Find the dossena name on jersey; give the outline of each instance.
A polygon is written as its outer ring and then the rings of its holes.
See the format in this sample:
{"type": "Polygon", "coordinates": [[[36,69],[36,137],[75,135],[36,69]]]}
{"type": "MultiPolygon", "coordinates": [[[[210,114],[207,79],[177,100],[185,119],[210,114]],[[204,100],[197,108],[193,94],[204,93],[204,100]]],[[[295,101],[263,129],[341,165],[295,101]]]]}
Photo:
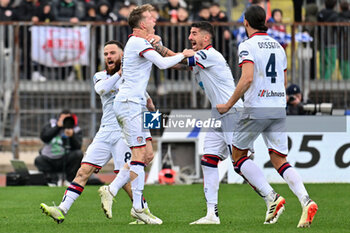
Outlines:
{"type": "Polygon", "coordinates": [[[281,48],[280,44],[277,42],[258,42],[258,44],[259,48],[266,49],[270,49],[281,48]]]}

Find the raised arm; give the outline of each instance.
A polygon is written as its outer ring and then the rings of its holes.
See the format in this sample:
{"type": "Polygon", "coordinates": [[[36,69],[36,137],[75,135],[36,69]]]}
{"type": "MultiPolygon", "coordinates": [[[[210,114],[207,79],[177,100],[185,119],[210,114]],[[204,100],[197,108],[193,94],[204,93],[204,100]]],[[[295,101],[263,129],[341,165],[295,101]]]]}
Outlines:
{"type": "MultiPolygon", "coordinates": [[[[157,52],[162,56],[164,57],[175,56],[177,53],[162,45],[160,36],[155,35],[149,35],[147,38],[147,39],[151,44],[155,50],[157,52]]],[[[181,62],[171,67],[172,69],[183,70],[190,70],[190,69],[187,65],[187,58],[183,58],[181,62]]]]}
{"type": "Polygon", "coordinates": [[[114,86],[116,82],[120,79],[121,75],[121,70],[119,71],[107,79],[98,79],[96,82],[94,87],[97,94],[98,94],[101,96],[105,94],[110,92],[114,86]]]}
{"type": "Polygon", "coordinates": [[[177,54],[173,56],[167,57],[163,57],[157,52],[153,50],[148,51],[142,55],[146,58],[146,59],[150,61],[154,64],[160,69],[166,69],[172,67],[180,62],[186,57],[190,57],[194,55],[194,52],[191,50],[186,50],[186,49],[181,53],[177,54]]]}

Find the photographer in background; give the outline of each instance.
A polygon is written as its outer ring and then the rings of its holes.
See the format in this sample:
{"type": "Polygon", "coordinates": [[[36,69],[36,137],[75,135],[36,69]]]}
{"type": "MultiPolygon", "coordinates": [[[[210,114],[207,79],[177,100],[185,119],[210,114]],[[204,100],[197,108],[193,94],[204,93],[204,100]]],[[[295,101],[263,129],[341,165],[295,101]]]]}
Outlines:
{"type": "Polygon", "coordinates": [[[49,123],[43,127],[40,136],[41,140],[45,143],[43,147],[39,152],[39,156],[35,160],[35,165],[39,170],[45,174],[48,183],[58,184],[58,173],[64,172],[66,181],[67,179],[70,183],[72,181],[80,165],[80,163],[83,157],[83,152],[81,151],[82,141],[82,133],[80,128],[77,124],[77,117],[68,110],[63,110],[60,114],[58,120],[52,118],[49,123]]]}
{"type": "Polygon", "coordinates": [[[291,84],[286,90],[287,98],[287,115],[305,115],[306,113],[304,110],[304,104],[302,101],[302,96],[301,91],[299,86],[295,84],[291,84]]]}

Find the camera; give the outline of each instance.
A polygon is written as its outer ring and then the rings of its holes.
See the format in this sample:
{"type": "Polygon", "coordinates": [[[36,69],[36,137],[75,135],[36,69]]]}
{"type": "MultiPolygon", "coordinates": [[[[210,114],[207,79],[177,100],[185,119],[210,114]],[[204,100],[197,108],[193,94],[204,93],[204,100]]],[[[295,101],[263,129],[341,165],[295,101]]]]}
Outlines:
{"type": "Polygon", "coordinates": [[[290,103],[294,101],[296,99],[294,95],[290,95],[288,99],[288,103],[290,103]]]}
{"type": "Polygon", "coordinates": [[[68,117],[64,118],[63,123],[63,128],[66,129],[73,129],[75,124],[75,121],[73,117],[71,116],[66,116],[68,117]]]}
{"type": "Polygon", "coordinates": [[[332,115],[333,105],[332,103],[322,103],[320,104],[307,104],[303,105],[304,112],[305,111],[309,112],[313,114],[317,113],[328,114],[332,115]]]}

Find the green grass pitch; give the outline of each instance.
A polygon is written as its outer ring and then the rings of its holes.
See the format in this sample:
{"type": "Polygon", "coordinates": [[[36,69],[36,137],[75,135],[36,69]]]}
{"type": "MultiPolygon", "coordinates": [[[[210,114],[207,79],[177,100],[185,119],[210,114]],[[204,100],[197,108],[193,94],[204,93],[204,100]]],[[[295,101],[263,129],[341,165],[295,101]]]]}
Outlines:
{"type": "Polygon", "coordinates": [[[76,233],[119,232],[149,232],[153,233],[162,232],[250,232],[258,233],[263,232],[277,232],[281,233],[292,232],[350,232],[350,184],[306,184],[310,196],[318,203],[319,210],[310,229],[300,229],[296,228],[301,212],[300,204],[286,184],[273,184],[274,189],[286,198],[286,209],[276,224],[270,225],[263,225],[266,208],[264,201],[246,184],[240,185],[221,184],[219,194],[219,213],[222,225],[213,225],[189,226],[189,223],[207,214],[202,184],[183,186],[160,186],[156,185],[146,186],[144,193],[152,212],[163,220],[163,225],[127,225],[133,220],[130,216],[131,203],[124,191],[120,191],[113,207],[113,219],[107,219],[100,207],[100,200],[97,192],[98,186],[87,186],[82,195],[74,204],[62,224],[57,224],[50,218],[43,214],[39,208],[41,201],[51,206],[53,200],[58,206],[65,191],[64,187],[10,187],[0,188],[0,232],[42,232],[53,233],[72,232],[76,233]]]}

